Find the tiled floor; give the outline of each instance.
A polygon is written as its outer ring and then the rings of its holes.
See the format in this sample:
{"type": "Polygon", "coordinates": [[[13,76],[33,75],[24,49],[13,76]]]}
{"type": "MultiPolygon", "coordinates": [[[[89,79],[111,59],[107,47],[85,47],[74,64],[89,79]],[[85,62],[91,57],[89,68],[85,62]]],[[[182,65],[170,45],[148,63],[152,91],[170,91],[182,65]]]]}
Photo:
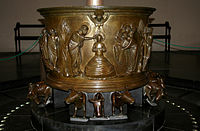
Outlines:
{"type": "Polygon", "coordinates": [[[150,69],[156,71],[165,73],[166,75],[170,77],[183,79],[196,81],[200,81],[200,52],[170,52],[170,54],[166,54],[163,52],[153,52],[152,55],[150,63],[150,69]]]}
{"type": "MultiPolygon", "coordinates": [[[[40,57],[39,53],[33,53],[31,54],[27,54],[22,56],[21,59],[21,64],[17,64],[17,60],[15,58],[10,60],[4,61],[2,61],[0,60],[0,82],[4,82],[12,80],[19,80],[27,78],[35,77],[40,75],[40,57]]],[[[2,58],[8,57],[13,55],[15,54],[9,53],[0,53],[0,59],[2,58]]]]}
{"type": "MultiPolygon", "coordinates": [[[[31,125],[30,120],[30,106],[26,104],[27,100],[26,98],[27,92],[27,83],[35,80],[39,79],[40,71],[39,54],[38,53],[34,54],[22,56],[21,66],[17,64],[15,59],[7,61],[0,61],[0,125],[0,129],[11,131],[30,131],[34,130],[31,125]],[[13,88],[17,86],[21,88],[13,88]],[[20,109],[16,109],[17,106],[20,109]],[[16,112],[12,112],[13,109],[16,112]],[[12,113],[10,115],[7,113],[12,113]],[[1,120],[6,120],[5,122],[1,120]]],[[[199,130],[200,122],[200,86],[196,85],[197,88],[181,88],[181,86],[176,86],[168,84],[167,88],[168,96],[165,100],[167,105],[166,112],[166,121],[162,130],[167,131],[185,131],[194,129],[199,130]],[[195,117],[195,120],[191,119],[195,117]],[[190,116],[192,113],[193,117],[190,116]]],[[[193,82],[192,83],[200,81],[200,57],[199,52],[174,52],[170,53],[169,60],[163,52],[153,52],[150,64],[150,69],[154,71],[159,72],[167,77],[173,78],[179,78],[182,85],[187,85],[189,80],[193,82]]],[[[0,58],[10,55],[11,54],[0,53],[0,58]]],[[[176,82],[176,79],[173,79],[172,83],[176,82]]]]}

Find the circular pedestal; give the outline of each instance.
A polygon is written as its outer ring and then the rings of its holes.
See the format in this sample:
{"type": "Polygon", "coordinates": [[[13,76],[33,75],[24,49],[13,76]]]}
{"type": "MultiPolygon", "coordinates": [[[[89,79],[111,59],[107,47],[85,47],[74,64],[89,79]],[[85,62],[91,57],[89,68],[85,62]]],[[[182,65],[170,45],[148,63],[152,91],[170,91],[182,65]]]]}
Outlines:
{"type": "Polygon", "coordinates": [[[50,106],[49,106],[45,108],[38,108],[37,106],[33,105],[32,110],[32,120],[33,126],[38,129],[36,130],[53,131],[66,131],[70,130],[77,131],[113,131],[111,130],[117,131],[121,130],[126,131],[140,130],[145,131],[157,130],[161,128],[164,122],[164,103],[161,102],[158,107],[145,107],[147,106],[139,107],[128,107],[128,114],[127,112],[128,119],[124,120],[114,120],[108,121],[94,120],[90,120],[87,122],[74,122],[70,121],[69,110],[66,108],[62,108],[56,109],[50,106]]]}

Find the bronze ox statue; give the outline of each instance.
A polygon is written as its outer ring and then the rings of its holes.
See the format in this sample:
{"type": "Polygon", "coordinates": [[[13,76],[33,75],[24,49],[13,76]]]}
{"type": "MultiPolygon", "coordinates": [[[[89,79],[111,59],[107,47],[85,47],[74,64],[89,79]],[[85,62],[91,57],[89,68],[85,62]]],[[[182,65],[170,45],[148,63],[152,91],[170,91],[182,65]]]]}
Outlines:
{"type": "Polygon", "coordinates": [[[123,106],[125,103],[132,104],[135,102],[134,98],[132,97],[130,92],[126,91],[122,93],[118,92],[116,92],[111,95],[112,101],[112,115],[115,115],[115,108],[119,109],[120,113],[121,116],[123,112],[123,106]]]}
{"type": "Polygon", "coordinates": [[[160,100],[163,95],[164,97],[164,91],[165,87],[162,77],[158,74],[160,73],[150,72],[149,73],[149,83],[148,81],[147,85],[144,86],[144,96],[148,97],[147,98],[146,100],[151,106],[155,106],[157,105],[156,102],[160,100]]]}
{"type": "Polygon", "coordinates": [[[102,94],[101,93],[97,93],[94,97],[94,99],[92,99],[88,100],[92,103],[93,103],[94,109],[94,117],[104,117],[104,98],[102,94]]]}
{"type": "Polygon", "coordinates": [[[77,114],[77,110],[83,108],[83,118],[86,118],[86,96],[85,94],[81,92],[77,92],[72,90],[69,96],[65,98],[65,102],[68,104],[74,103],[74,111],[73,118],[75,118],[77,114]]]}
{"type": "Polygon", "coordinates": [[[51,89],[50,87],[46,85],[44,81],[41,81],[36,83],[32,84],[34,83],[29,83],[29,91],[27,97],[28,99],[33,100],[36,104],[40,105],[38,104],[46,105],[50,102],[49,99],[50,99],[51,89]]]}

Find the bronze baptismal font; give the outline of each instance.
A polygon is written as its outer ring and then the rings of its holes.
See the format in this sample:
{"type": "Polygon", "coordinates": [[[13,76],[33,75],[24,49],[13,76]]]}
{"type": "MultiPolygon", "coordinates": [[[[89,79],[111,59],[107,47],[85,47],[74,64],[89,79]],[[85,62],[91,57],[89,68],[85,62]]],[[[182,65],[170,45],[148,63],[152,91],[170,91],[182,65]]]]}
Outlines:
{"type": "MultiPolygon", "coordinates": [[[[33,102],[32,106],[33,122],[44,130],[49,130],[55,128],[54,130],[90,130],[94,127],[94,130],[108,130],[115,124],[121,125],[124,130],[128,130],[127,123],[136,122],[144,120],[141,116],[132,115],[143,110],[138,108],[150,107],[160,109],[158,104],[160,99],[164,94],[164,90],[165,86],[161,77],[158,73],[152,72],[148,70],[148,60],[149,62],[152,46],[152,28],[148,27],[149,17],[156,9],[147,7],[131,7],[109,6],[103,6],[103,0],[87,0],[87,6],[81,7],[72,6],[66,7],[44,8],[38,10],[44,18],[45,27],[42,31],[42,36],[40,40],[41,60],[41,69],[42,78],[41,82],[34,83],[30,83],[28,96],[33,102]],[[60,115],[55,111],[49,113],[48,110],[58,110],[62,108],[66,115],[60,115]],[[55,113],[54,117],[51,117],[50,113],[55,113]],[[62,121],[57,120],[62,118],[62,121]],[[100,122],[101,127],[98,126],[100,122]],[[110,122],[111,127],[108,126],[110,122]]],[[[147,126],[144,121],[144,125],[140,125],[142,129],[147,126]]],[[[160,115],[160,110],[153,115],[160,115]]],[[[151,117],[147,118],[153,121],[151,117]]],[[[131,130],[135,130],[132,126],[131,130]]]]}

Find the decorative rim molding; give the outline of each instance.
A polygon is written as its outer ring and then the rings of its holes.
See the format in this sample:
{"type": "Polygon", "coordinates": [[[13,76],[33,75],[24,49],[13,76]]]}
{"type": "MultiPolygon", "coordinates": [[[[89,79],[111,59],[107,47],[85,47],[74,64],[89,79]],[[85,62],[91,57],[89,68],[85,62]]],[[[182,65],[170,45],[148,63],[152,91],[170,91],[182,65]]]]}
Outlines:
{"type": "Polygon", "coordinates": [[[132,15],[141,14],[150,15],[156,10],[155,8],[147,7],[142,7],[120,6],[75,6],[77,7],[71,6],[67,6],[69,7],[60,7],[42,8],[41,8],[36,11],[40,12],[41,15],[46,16],[50,16],[57,15],[55,16],[66,14],[75,14],[79,13],[90,14],[90,13],[95,11],[96,10],[104,10],[105,12],[109,12],[111,14],[127,14],[132,15]]]}
{"type": "Polygon", "coordinates": [[[144,86],[148,81],[148,79],[146,73],[139,73],[137,74],[136,74],[124,77],[118,77],[110,79],[104,80],[90,80],[81,78],[56,78],[53,76],[49,74],[47,77],[47,84],[57,89],[66,91],[71,90],[86,92],[90,93],[103,92],[112,92],[117,91],[130,90],[138,88],[144,86]]]}

